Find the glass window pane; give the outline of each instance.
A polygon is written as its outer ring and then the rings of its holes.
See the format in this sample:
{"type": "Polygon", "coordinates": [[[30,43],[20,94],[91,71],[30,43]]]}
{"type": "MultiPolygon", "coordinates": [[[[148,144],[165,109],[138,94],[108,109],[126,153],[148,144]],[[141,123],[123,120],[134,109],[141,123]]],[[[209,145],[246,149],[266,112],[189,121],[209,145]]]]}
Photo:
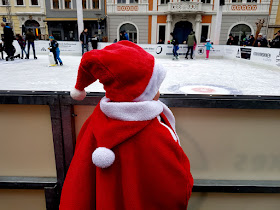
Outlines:
{"type": "Polygon", "coordinates": [[[17,5],[24,5],[23,2],[23,0],[17,0],[17,5]]]}
{"type": "Polygon", "coordinates": [[[71,0],[65,0],[65,9],[71,9],[71,0]]]}
{"type": "Polygon", "coordinates": [[[53,8],[55,9],[59,9],[59,0],[53,0],[53,8]]]}
{"type": "Polygon", "coordinates": [[[207,25],[203,25],[201,31],[201,37],[200,42],[206,42],[206,40],[208,37],[208,32],[209,26],[207,25]]]}
{"type": "Polygon", "coordinates": [[[87,1],[86,0],[82,0],[83,9],[84,9],[88,8],[86,7],[87,1]]]}

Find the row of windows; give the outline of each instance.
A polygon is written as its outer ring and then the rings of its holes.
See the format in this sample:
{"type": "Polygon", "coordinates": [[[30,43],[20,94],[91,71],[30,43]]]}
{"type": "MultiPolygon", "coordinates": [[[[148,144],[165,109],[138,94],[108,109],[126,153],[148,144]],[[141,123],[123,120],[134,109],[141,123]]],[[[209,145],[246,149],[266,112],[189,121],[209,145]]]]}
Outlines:
{"type": "MultiPolygon", "coordinates": [[[[87,9],[87,5],[88,1],[91,1],[92,5],[92,9],[99,9],[99,0],[82,0],[83,9],[87,9]]],[[[72,5],[71,0],[64,0],[64,8],[67,9],[72,9],[72,5]]],[[[60,1],[58,0],[52,0],[52,5],[53,7],[51,8],[55,9],[59,9],[60,8],[59,3],[60,5],[60,1]]]]}
{"type": "MultiPolygon", "coordinates": [[[[25,0],[15,0],[15,5],[18,6],[24,6],[25,4],[25,0]]],[[[29,3],[30,1],[30,5],[34,6],[38,6],[39,4],[38,0],[30,0],[29,3]]],[[[5,6],[3,5],[7,5],[9,4],[9,0],[1,0],[2,5],[5,6]]]]}
{"type": "MultiPolygon", "coordinates": [[[[120,4],[126,4],[127,2],[127,0],[117,0],[117,3],[120,4]]],[[[169,0],[160,0],[161,4],[167,4],[171,1],[169,0]]],[[[244,0],[236,0],[232,0],[232,3],[242,3],[244,0]]],[[[203,3],[211,3],[211,0],[199,0],[203,3]]],[[[253,2],[257,2],[257,0],[245,0],[248,4],[249,3],[253,2]]],[[[129,3],[138,3],[138,0],[129,0],[129,3]]],[[[182,1],[186,2],[190,2],[192,0],[181,0],[182,3],[182,1]]]]}

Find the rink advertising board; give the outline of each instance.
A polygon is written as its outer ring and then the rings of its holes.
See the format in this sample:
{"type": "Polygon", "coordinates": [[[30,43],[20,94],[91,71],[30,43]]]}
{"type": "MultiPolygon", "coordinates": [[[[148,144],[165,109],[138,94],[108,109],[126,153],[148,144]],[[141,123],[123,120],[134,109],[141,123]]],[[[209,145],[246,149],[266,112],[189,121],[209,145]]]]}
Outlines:
{"type": "MultiPolygon", "coordinates": [[[[210,52],[210,58],[221,58],[236,59],[240,59],[240,58],[252,61],[257,63],[280,67],[280,50],[268,48],[250,47],[231,46],[225,45],[214,45],[210,52]]],[[[165,45],[149,44],[139,44],[142,48],[151,54],[156,57],[173,57],[173,45],[169,44],[165,45]]],[[[81,55],[81,51],[82,51],[80,42],[59,41],[59,47],[61,52],[61,56],[66,55],[81,55]]],[[[49,54],[49,41],[43,41],[35,41],[35,48],[37,54],[49,54]]],[[[198,58],[204,58],[206,55],[206,49],[204,45],[197,45],[195,51],[195,56],[198,58]]],[[[178,53],[180,57],[185,57],[188,47],[182,44],[179,47],[178,53]]],[[[101,41],[98,45],[98,49],[101,49],[113,43],[102,43],[101,41]]],[[[14,42],[14,46],[16,47],[17,53],[21,52],[20,48],[17,42],[14,42]]],[[[89,48],[91,49],[91,45],[89,48]]]]}

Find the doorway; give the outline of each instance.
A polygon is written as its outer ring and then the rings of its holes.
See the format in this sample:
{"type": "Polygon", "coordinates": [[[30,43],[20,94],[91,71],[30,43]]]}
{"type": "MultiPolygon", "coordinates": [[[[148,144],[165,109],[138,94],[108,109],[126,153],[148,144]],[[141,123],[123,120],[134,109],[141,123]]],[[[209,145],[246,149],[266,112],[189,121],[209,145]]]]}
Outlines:
{"type": "Polygon", "coordinates": [[[177,22],[175,25],[173,33],[175,38],[178,40],[179,44],[181,44],[185,41],[186,41],[187,38],[190,33],[193,29],[192,23],[191,23],[187,21],[179,21],[181,22],[177,22]]]}

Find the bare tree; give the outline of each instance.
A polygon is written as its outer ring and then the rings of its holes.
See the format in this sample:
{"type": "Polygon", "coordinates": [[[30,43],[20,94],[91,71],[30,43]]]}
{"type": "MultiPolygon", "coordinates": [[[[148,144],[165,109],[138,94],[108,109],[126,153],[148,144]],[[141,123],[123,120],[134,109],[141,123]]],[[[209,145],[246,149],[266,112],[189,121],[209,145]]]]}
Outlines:
{"type": "Polygon", "coordinates": [[[253,44],[253,47],[261,30],[265,22],[265,19],[258,19],[258,23],[257,21],[256,24],[257,28],[255,36],[255,40],[253,44]]]}

